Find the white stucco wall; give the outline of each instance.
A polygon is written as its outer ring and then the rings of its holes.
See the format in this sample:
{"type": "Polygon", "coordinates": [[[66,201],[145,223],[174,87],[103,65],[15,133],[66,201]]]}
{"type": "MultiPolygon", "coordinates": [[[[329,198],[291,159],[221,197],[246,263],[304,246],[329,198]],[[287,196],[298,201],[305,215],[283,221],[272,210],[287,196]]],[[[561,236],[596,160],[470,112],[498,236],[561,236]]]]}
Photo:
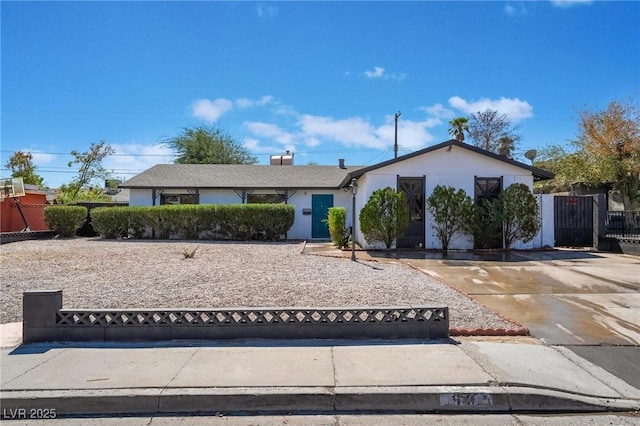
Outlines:
{"type": "Polygon", "coordinates": [[[149,189],[130,189],[130,195],[129,206],[152,206],[152,191],[149,189]]]}
{"type": "MultiPolygon", "coordinates": [[[[441,185],[452,186],[457,189],[464,189],[468,196],[474,197],[475,177],[503,177],[503,189],[514,183],[522,183],[533,189],[533,176],[528,170],[461,148],[454,146],[450,149],[444,148],[372,171],[363,176],[359,182],[360,190],[357,201],[359,210],[366,203],[370,196],[376,189],[388,186],[397,189],[397,177],[426,177],[425,188],[425,199],[430,196],[436,186],[441,185]]],[[[433,230],[433,218],[426,212],[425,248],[441,249],[441,245],[433,230]]],[[[473,239],[467,236],[463,236],[453,240],[450,245],[450,249],[473,249],[473,239]]],[[[357,229],[356,234],[358,243],[367,247],[380,247],[372,245],[367,245],[361,232],[357,229]]],[[[537,245],[533,242],[526,244],[527,248],[540,247],[544,245],[537,245]]]]}
{"type": "Polygon", "coordinates": [[[295,217],[294,224],[286,236],[290,239],[311,239],[312,233],[312,214],[303,215],[303,209],[312,209],[312,195],[317,194],[329,194],[333,195],[333,203],[334,207],[344,207],[348,209],[347,220],[347,226],[350,226],[351,210],[351,194],[340,190],[298,190],[295,194],[288,199],[288,204],[294,206],[295,210],[295,217]]]}

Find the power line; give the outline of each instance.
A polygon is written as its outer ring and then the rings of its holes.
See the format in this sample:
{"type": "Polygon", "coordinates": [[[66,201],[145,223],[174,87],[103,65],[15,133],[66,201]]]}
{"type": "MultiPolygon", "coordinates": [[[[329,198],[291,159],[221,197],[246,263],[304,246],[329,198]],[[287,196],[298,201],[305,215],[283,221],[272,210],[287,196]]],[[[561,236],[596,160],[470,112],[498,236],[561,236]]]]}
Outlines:
{"type": "MultiPolygon", "coordinates": [[[[303,150],[299,152],[302,154],[311,154],[342,153],[360,153],[380,151],[386,150],[388,148],[373,148],[369,149],[357,150],[348,149],[334,150],[312,151],[303,150]]],[[[65,153],[61,152],[51,152],[27,150],[0,150],[0,152],[7,153],[13,153],[20,151],[33,154],[56,155],[72,155],[68,152],[65,153]]],[[[137,157],[174,157],[178,155],[172,153],[170,154],[121,154],[115,153],[109,155],[112,156],[137,157]]],[[[271,156],[271,153],[248,153],[253,156],[271,156]]]]}

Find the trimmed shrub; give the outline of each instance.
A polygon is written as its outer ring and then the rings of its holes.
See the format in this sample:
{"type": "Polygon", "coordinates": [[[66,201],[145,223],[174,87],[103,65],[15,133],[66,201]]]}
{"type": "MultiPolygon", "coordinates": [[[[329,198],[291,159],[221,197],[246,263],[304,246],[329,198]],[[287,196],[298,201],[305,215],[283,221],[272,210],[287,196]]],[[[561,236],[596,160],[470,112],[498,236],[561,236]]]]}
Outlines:
{"type": "Polygon", "coordinates": [[[73,237],[78,229],[82,226],[87,217],[87,208],[82,206],[64,205],[58,205],[54,206],[49,206],[44,209],[45,220],[50,229],[58,235],[62,237],[73,237]]]}
{"type": "Polygon", "coordinates": [[[202,235],[203,237],[240,240],[263,239],[273,241],[277,240],[290,229],[294,221],[294,206],[280,204],[244,204],[222,205],[191,205],[175,205],[97,208],[91,211],[95,213],[95,228],[103,238],[117,238],[130,233],[137,238],[141,238],[148,227],[153,228],[158,239],[169,239],[172,235],[185,239],[197,239],[202,235]]]}
{"type": "Polygon", "coordinates": [[[504,241],[505,249],[509,249],[516,241],[529,242],[535,237],[540,228],[540,219],[537,200],[527,185],[520,183],[516,183],[511,185],[501,192],[498,198],[498,217],[502,224],[504,235],[504,241]]]}
{"type": "Polygon", "coordinates": [[[488,199],[477,202],[473,205],[471,217],[467,226],[467,231],[473,236],[475,249],[493,249],[502,247],[502,226],[499,218],[498,207],[498,203],[496,199],[488,199]]]}
{"type": "Polygon", "coordinates": [[[539,231],[540,227],[540,218],[537,201],[526,184],[517,183],[511,185],[502,191],[497,198],[486,200],[479,204],[474,204],[473,219],[469,225],[469,231],[473,234],[475,248],[499,248],[510,249],[517,240],[525,243],[532,240],[539,231]]]}
{"type": "Polygon", "coordinates": [[[128,236],[130,218],[131,216],[129,207],[97,207],[91,210],[91,215],[93,228],[102,238],[113,239],[128,236]]]}
{"type": "Polygon", "coordinates": [[[443,252],[446,254],[450,243],[458,234],[464,233],[472,216],[473,202],[463,189],[456,190],[450,186],[443,186],[439,185],[434,188],[432,193],[427,199],[427,209],[433,218],[436,237],[440,240],[443,252]]]}
{"type": "Polygon", "coordinates": [[[331,207],[328,211],[328,218],[325,220],[328,225],[331,240],[333,244],[339,248],[347,247],[348,245],[349,235],[347,231],[346,224],[347,209],[343,207],[331,207]]]}
{"type": "Polygon", "coordinates": [[[295,209],[291,206],[283,204],[255,204],[259,207],[254,210],[256,224],[255,227],[263,232],[266,240],[273,241],[280,239],[281,235],[286,234],[293,224],[295,216],[295,209]]]}
{"type": "Polygon", "coordinates": [[[396,240],[403,235],[409,223],[409,216],[408,207],[403,193],[396,190],[390,187],[385,188],[374,191],[365,206],[361,209],[359,217],[360,221],[360,226],[366,240],[375,243],[379,242],[384,243],[388,250],[396,240]]]}
{"type": "Polygon", "coordinates": [[[143,238],[147,228],[148,224],[147,213],[148,207],[138,206],[133,207],[126,207],[128,216],[129,236],[133,238],[139,239],[143,238]]]}
{"type": "Polygon", "coordinates": [[[228,235],[230,239],[237,240],[250,240],[256,232],[254,225],[253,214],[257,204],[232,204],[228,205],[220,205],[217,210],[220,221],[220,228],[228,235]]]}
{"type": "Polygon", "coordinates": [[[180,207],[178,204],[177,206],[171,205],[162,205],[158,206],[148,207],[145,212],[145,218],[147,221],[148,225],[154,229],[156,234],[156,238],[161,239],[169,239],[170,235],[174,231],[175,225],[172,219],[176,216],[176,207],[180,207]]]}
{"type": "Polygon", "coordinates": [[[197,240],[202,229],[200,221],[199,222],[198,212],[201,208],[201,205],[191,204],[181,205],[171,206],[171,220],[174,225],[173,230],[184,239],[191,240],[197,240]]]}

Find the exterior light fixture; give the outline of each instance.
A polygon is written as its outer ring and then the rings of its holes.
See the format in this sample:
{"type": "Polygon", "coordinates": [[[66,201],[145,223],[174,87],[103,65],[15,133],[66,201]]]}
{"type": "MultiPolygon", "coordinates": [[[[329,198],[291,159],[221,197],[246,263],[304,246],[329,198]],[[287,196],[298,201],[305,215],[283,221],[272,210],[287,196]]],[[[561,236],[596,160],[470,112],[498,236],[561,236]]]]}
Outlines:
{"type": "Polygon", "coordinates": [[[356,179],[353,177],[349,186],[352,190],[352,216],[351,237],[352,247],[351,260],[356,262],[355,247],[355,234],[356,212],[356,196],[358,189],[358,184],[356,179]]]}

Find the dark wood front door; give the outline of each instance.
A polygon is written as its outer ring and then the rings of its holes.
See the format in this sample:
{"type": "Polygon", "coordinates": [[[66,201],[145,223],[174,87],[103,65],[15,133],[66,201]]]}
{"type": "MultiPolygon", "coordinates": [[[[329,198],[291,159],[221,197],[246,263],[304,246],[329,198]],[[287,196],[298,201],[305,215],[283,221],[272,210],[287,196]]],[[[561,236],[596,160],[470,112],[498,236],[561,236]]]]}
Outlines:
{"type": "Polygon", "coordinates": [[[398,177],[398,191],[403,192],[408,206],[409,224],[403,236],[397,240],[396,244],[397,248],[414,248],[424,246],[425,242],[425,177],[398,177]]]}

